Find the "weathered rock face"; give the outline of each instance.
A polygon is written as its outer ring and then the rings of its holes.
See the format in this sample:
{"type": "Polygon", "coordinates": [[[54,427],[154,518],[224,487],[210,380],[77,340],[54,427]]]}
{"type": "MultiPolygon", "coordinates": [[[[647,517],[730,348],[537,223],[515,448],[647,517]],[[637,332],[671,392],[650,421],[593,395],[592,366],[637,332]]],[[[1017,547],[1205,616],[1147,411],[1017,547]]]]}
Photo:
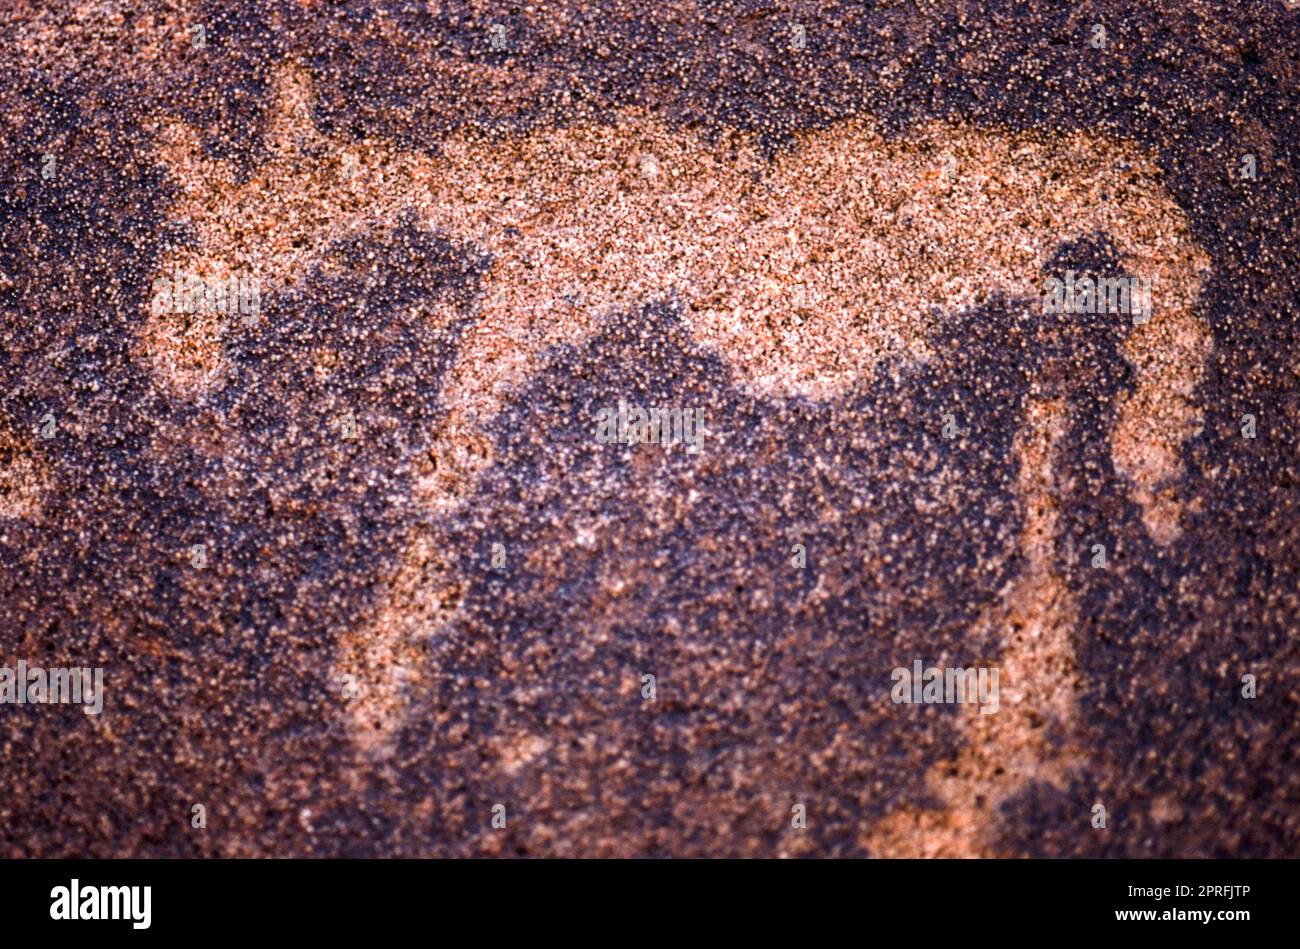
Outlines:
{"type": "Polygon", "coordinates": [[[0,737],[13,790],[0,805],[5,854],[1295,855],[1297,609],[1295,213],[1295,13],[1161,5],[1141,13],[994,2],[809,11],[795,49],[791,22],[745,4],[565,6],[500,18],[472,6],[172,4],[151,15],[17,9],[15,61],[0,80],[5,149],[0,197],[0,661],[104,667],[105,711],[0,706],[0,737]],[[891,702],[891,671],[913,663],[1000,670],[999,710],[891,702]],[[1067,272],[1153,281],[1150,322],[1114,313],[1044,313],[1043,282],[1067,272]],[[597,417],[617,406],[701,411],[700,449],[597,439],[597,417]],[[157,304],[158,278],[259,279],[253,319],[157,304]]]}

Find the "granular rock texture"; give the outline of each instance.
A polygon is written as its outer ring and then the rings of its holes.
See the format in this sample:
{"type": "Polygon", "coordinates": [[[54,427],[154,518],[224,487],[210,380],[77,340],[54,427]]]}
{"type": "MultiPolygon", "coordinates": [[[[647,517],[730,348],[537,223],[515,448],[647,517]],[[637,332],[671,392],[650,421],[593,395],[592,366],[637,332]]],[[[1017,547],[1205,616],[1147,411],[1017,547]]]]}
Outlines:
{"type": "Polygon", "coordinates": [[[1300,13],[1281,3],[956,0],[838,3],[199,2],[8,5],[0,124],[0,665],[104,667],[104,709],[0,703],[0,853],[10,856],[1300,856],[1300,432],[1298,226],[1300,13]],[[893,670],[923,665],[998,670],[997,706],[896,703],[893,670]],[[1069,274],[1150,287],[1150,312],[1061,312],[1043,305],[1046,282],[1069,274]],[[671,445],[604,438],[599,419],[655,407],[699,420],[671,445]],[[206,313],[182,300],[191,278],[259,290],[206,313]]]}

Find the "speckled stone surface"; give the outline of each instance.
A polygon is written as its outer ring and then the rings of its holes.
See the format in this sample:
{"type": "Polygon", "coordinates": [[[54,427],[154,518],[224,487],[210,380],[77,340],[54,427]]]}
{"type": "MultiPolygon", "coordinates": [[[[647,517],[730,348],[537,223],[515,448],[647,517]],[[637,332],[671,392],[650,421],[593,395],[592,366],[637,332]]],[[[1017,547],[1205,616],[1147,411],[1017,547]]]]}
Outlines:
{"type": "Polygon", "coordinates": [[[0,855],[34,856],[1300,856],[1300,217],[1300,12],[1282,3],[903,0],[856,4],[355,2],[15,3],[0,12],[0,664],[103,667],[105,708],[0,704],[0,855]],[[1152,319],[1042,312],[1042,281],[1069,271],[1155,280],[1152,319]],[[913,664],[999,669],[1000,709],[893,703],[891,670],[913,664]],[[597,414],[620,404],[701,409],[701,448],[601,443],[597,414]],[[256,277],[261,303],[250,321],[158,307],[156,281],[180,274],[256,277]]]}

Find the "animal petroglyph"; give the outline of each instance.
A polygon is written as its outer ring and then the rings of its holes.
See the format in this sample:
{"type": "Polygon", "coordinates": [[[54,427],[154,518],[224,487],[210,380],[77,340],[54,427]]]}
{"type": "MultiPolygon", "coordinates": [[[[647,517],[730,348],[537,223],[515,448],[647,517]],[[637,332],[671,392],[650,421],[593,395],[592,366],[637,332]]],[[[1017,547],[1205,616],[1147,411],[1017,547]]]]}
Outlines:
{"type": "MultiPolygon", "coordinates": [[[[707,139],[634,110],[608,124],[569,126],[492,139],[470,131],[449,136],[437,155],[402,152],[381,141],[330,142],[308,120],[312,92],[301,70],[283,69],[278,79],[279,106],[268,131],[269,160],[241,184],[226,165],[202,158],[196,132],[180,124],[165,129],[159,149],[181,188],[172,215],[193,225],[197,243],[163,260],[160,272],[258,273],[267,310],[277,289],[292,287],[332,243],[411,214],[419,225],[483,250],[491,262],[442,394],[447,417],[428,442],[432,457],[421,493],[431,512],[452,511],[493,458],[485,427],[554,345],[583,343],[606,313],[672,294],[695,341],[723,357],[742,386],[763,397],[840,398],[879,372],[897,373],[933,358],[932,329],[949,314],[999,295],[1038,300],[1044,266],[1063,242],[1104,233],[1129,271],[1155,283],[1152,319],[1126,333],[1121,351],[1134,370],[1134,387],[1120,398],[1109,449],[1155,542],[1168,545],[1180,535],[1181,506],[1170,488],[1181,472],[1180,447],[1200,422],[1191,398],[1209,349],[1209,334],[1194,310],[1209,263],[1149,157],[1130,143],[1077,134],[1053,137],[934,122],[890,140],[865,117],[803,134],[771,160],[739,133],[707,139]]],[[[1055,403],[1034,405],[1019,446],[1027,569],[994,621],[1016,630],[1017,597],[1048,602],[1046,625],[1006,635],[1002,660],[1012,701],[1040,705],[1057,721],[1070,719],[1068,634],[1073,608],[1050,563],[1053,467],[1063,408],[1055,403]]],[[[406,563],[398,569],[373,621],[340,643],[338,666],[356,671],[364,691],[352,708],[354,735],[365,754],[382,759],[405,712],[408,681],[421,675],[417,639],[456,608],[455,580],[431,581],[406,563]]],[[[174,392],[198,400],[223,370],[218,320],[205,314],[149,313],[137,349],[174,392]]],[[[972,725],[967,738],[985,754],[1025,757],[1014,773],[1058,780],[1068,766],[1039,758],[1014,721],[972,725]]],[[[427,318],[445,324],[453,315],[434,306],[427,318]]],[[[962,789],[939,793],[955,807],[962,789]]]]}

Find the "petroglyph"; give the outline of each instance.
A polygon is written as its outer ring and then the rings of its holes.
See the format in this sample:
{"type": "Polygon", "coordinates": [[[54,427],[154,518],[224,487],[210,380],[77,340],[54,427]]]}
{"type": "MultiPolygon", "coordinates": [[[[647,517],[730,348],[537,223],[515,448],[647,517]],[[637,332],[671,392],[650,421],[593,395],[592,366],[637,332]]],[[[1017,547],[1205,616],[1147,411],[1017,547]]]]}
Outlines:
{"type": "MultiPolygon", "coordinates": [[[[1135,387],[1120,397],[1110,448],[1115,469],[1128,481],[1152,539],[1167,545],[1180,535],[1181,503],[1171,490],[1181,472],[1180,447],[1200,422],[1191,398],[1211,344],[1194,308],[1209,265],[1151,160],[1136,146],[1080,133],[1056,138],[934,122],[889,140],[865,117],[801,135],[770,162],[739,133],[707,139],[631,109],[610,124],[569,126],[492,139],[469,131],[449,136],[438,155],[399,151],[382,141],[331,142],[308,119],[312,93],[303,72],[289,67],[278,76],[279,106],[268,136],[270,160],[242,184],[224,164],[201,158],[196,132],[180,124],[166,129],[159,150],[181,187],[172,215],[194,226],[198,246],[162,261],[161,273],[258,274],[266,310],[277,290],[293,286],[334,241],[387,225],[410,209],[419,225],[485,250],[492,261],[443,393],[446,419],[430,440],[422,497],[433,514],[453,511],[493,456],[486,428],[513,390],[533,374],[549,346],[583,343],[606,312],[673,295],[695,340],[725,358],[742,386],[763,397],[841,398],[877,372],[897,373],[934,357],[931,330],[947,315],[1000,294],[1038,301],[1044,264],[1066,240],[1107,235],[1129,272],[1156,283],[1151,322],[1128,329],[1121,350],[1134,369],[1135,387]]],[[[986,621],[1007,630],[1002,661],[1010,708],[996,715],[971,717],[966,756],[931,782],[949,814],[896,814],[867,846],[887,851],[890,827],[952,822],[951,853],[976,852],[987,845],[972,828],[1025,779],[1065,780],[1069,756],[1047,748],[1029,719],[1048,718],[1069,731],[1074,673],[1067,641],[1074,611],[1050,563],[1056,521],[1051,484],[1066,476],[1051,463],[1067,407],[1058,401],[1032,404],[1019,442],[1026,569],[986,621]],[[1013,762],[995,778],[986,773],[991,756],[1013,762]]],[[[428,545],[416,542],[376,617],[340,642],[339,661],[366,680],[350,715],[360,749],[382,759],[406,709],[407,684],[421,674],[412,643],[436,630],[456,608],[457,588],[446,575],[422,580],[428,545]]],[[[237,332],[201,315],[148,314],[137,351],[173,391],[198,401],[222,372],[220,333],[237,332]]]]}

